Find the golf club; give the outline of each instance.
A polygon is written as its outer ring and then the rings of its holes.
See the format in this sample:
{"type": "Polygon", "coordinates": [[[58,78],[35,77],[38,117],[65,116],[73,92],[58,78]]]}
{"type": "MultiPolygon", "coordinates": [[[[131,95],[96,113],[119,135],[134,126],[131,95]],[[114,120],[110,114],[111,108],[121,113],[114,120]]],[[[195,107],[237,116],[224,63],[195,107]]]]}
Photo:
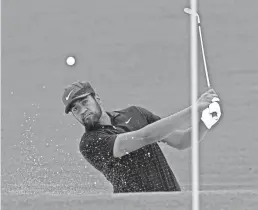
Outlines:
{"type": "Polygon", "coordinates": [[[193,12],[190,8],[185,8],[184,11],[185,13],[196,16],[198,21],[198,26],[200,38],[202,53],[204,65],[206,77],[208,87],[210,87],[210,83],[207,67],[205,55],[204,48],[203,40],[202,37],[200,17],[198,14],[198,13],[193,12]]]}

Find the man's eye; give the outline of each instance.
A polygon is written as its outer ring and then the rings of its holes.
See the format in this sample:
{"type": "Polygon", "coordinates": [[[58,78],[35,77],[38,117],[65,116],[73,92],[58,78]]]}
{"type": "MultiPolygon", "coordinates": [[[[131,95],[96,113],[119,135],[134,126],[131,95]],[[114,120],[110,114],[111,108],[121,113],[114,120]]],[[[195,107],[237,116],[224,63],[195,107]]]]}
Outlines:
{"type": "Polygon", "coordinates": [[[84,100],[83,103],[83,105],[86,105],[87,104],[87,100],[84,100]]]}
{"type": "Polygon", "coordinates": [[[75,107],[71,110],[74,112],[78,111],[77,110],[77,107],[75,107]]]}

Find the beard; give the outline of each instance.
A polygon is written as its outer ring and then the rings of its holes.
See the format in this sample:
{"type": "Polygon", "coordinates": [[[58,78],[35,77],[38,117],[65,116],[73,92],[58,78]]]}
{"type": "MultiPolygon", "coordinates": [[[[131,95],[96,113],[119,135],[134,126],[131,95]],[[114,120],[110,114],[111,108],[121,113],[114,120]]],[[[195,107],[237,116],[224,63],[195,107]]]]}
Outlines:
{"type": "Polygon", "coordinates": [[[87,113],[87,115],[85,116],[83,116],[82,121],[83,125],[85,126],[86,130],[90,130],[91,129],[97,124],[98,124],[99,120],[102,115],[102,111],[100,106],[97,102],[98,101],[95,101],[96,103],[96,107],[94,111],[94,112],[87,113]]]}

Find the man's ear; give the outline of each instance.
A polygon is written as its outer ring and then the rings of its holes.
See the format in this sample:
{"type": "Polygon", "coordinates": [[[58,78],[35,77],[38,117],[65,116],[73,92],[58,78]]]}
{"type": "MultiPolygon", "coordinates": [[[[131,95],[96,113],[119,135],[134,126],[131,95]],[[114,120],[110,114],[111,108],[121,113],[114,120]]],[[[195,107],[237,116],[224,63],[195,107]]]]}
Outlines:
{"type": "Polygon", "coordinates": [[[101,104],[102,104],[102,102],[98,94],[95,94],[95,98],[98,103],[101,104]]]}

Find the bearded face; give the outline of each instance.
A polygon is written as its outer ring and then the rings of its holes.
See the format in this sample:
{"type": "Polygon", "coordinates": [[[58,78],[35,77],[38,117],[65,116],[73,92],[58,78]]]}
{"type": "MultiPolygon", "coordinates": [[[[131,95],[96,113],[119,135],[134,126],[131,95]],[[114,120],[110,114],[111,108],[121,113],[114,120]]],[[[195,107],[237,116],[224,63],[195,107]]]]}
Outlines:
{"type": "Polygon", "coordinates": [[[92,128],[93,127],[98,123],[101,116],[102,116],[102,112],[101,108],[99,104],[96,100],[94,96],[90,95],[89,95],[84,98],[76,100],[72,106],[71,110],[74,116],[81,124],[85,126],[87,130],[92,128]]]}

